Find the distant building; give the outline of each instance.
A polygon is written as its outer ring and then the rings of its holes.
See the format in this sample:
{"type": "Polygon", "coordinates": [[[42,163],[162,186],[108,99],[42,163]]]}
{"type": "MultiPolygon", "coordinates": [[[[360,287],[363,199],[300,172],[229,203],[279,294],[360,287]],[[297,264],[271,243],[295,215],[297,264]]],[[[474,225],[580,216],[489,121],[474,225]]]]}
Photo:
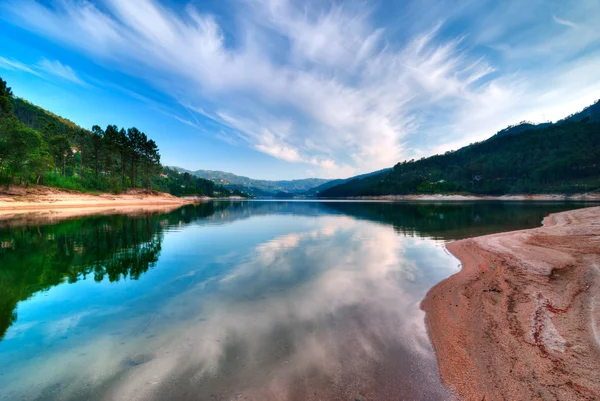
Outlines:
{"type": "Polygon", "coordinates": [[[77,147],[72,147],[71,149],[73,154],[80,153],[80,149],[77,147]]]}

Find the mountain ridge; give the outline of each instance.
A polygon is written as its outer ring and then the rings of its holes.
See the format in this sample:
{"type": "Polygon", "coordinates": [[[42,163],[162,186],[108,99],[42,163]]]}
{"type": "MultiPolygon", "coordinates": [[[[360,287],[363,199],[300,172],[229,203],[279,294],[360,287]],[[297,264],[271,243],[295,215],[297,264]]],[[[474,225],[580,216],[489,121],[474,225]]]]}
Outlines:
{"type": "Polygon", "coordinates": [[[487,139],[441,155],[435,155],[425,158],[397,163],[389,172],[375,173],[363,178],[354,179],[326,189],[316,196],[336,198],[343,197],[465,192],[466,193],[495,195],[502,194],[529,193],[582,192],[600,190],[600,100],[586,108],[554,123],[534,124],[527,122],[508,127],[487,139]]]}
{"type": "Polygon", "coordinates": [[[331,179],[311,178],[287,180],[266,180],[256,179],[227,172],[216,170],[208,170],[200,169],[195,171],[176,166],[170,167],[181,172],[187,172],[201,178],[208,179],[227,188],[245,191],[254,196],[274,196],[281,193],[286,194],[301,195],[314,188],[334,180],[331,179]]]}

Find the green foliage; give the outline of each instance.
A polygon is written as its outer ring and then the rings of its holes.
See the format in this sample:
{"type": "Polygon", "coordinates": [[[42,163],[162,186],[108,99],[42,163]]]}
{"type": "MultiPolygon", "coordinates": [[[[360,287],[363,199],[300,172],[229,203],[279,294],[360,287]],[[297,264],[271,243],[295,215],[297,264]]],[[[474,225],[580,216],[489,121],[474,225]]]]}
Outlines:
{"type": "Polygon", "coordinates": [[[11,114],[13,110],[12,101],[13,96],[11,88],[7,86],[7,82],[0,78],[0,118],[4,117],[11,114]]]}
{"type": "Polygon", "coordinates": [[[11,116],[4,118],[0,119],[0,178],[7,186],[11,183],[16,180],[21,184],[27,184],[31,182],[38,182],[44,169],[50,168],[54,165],[48,153],[46,144],[38,132],[27,127],[11,116]]]}
{"type": "Polygon", "coordinates": [[[399,163],[391,171],[348,182],[323,191],[321,197],[369,196],[399,194],[463,192],[494,195],[540,193],[567,193],[582,192],[600,189],[600,123],[590,122],[590,118],[578,121],[564,120],[559,123],[507,135],[497,135],[485,141],[468,146],[457,151],[431,157],[399,163]]]}
{"type": "Polygon", "coordinates": [[[14,98],[5,81],[0,79],[0,182],[8,187],[13,184],[27,185],[32,184],[42,184],[81,191],[111,191],[117,193],[123,192],[128,188],[151,188],[153,178],[159,175],[162,169],[159,151],[157,144],[136,128],[122,129],[110,124],[105,130],[95,125],[91,131],[85,130],[72,122],[20,99],[14,98]]]}
{"type": "Polygon", "coordinates": [[[44,184],[50,186],[70,190],[78,191],[82,192],[86,192],[94,188],[86,188],[80,181],[78,177],[70,176],[65,176],[59,173],[52,171],[43,173],[43,180],[44,184]]]}
{"type": "Polygon", "coordinates": [[[177,196],[202,196],[219,197],[238,196],[247,197],[247,195],[238,190],[232,189],[228,189],[222,186],[216,184],[212,181],[198,177],[187,172],[182,173],[176,170],[165,167],[161,175],[155,177],[152,182],[153,188],[163,192],[167,192],[177,196]]]}
{"type": "Polygon", "coordinates": [[[43,133],[47,129],[54,133],[62,135],[67,135],[69,138],[77,136],[79,133],[88,131],[73,122],[30,103],[23,99],[17,98],[13,98],[11,103],[16,117],[27,126],[43,133]]]}
{"type": "Polygon", "coordinates": [[[425,179],[417,186],[417,193],[436,194],[451,193],[459,191],[462,188],[456,183],[443,180],[432,182],[425,179]]]}

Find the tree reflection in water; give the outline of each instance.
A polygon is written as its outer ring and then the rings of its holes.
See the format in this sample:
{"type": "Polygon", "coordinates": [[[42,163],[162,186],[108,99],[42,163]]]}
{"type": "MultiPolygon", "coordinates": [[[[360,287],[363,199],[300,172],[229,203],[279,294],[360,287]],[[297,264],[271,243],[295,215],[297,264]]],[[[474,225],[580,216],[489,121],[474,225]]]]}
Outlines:
{"type": "Polygon", "coordinates": [[[135,215],[103,215],[71,219],[54,224],[38,224],[15,227],[11,225],[0,228],[0,341],[10,326],[17,318],[16,306],[19,301],[24,301],[36,293],[66,282],[71,283],[86,279],[90,274],[97,283],[106,280],[113,282],[127,279],[136,280],[156,264],[160,255],[163,231],[169,227],[181,224],[186,224],[214,213],[226,205],[202,204],[194,207],[182,208],[168,214],[154,213],[143,213],[135,215]]]}
{"type": "Polygon", "coordinates": [[[17,320],[16,305],[37,293],[65,282],[74,283],[91,275],[96,282],[107,280],[111,282],[127,279],[136,280],[156,264],[160,255],[164,231],[191,224],[228,224],[234,221],[260,215],[288,215],[315,216],[329,214],[340,214],[391,225],[401,234],[447,240],[537,226],[546,214],[586,205],[581,204],[497,202],[455,203],[422,203],[308,202],[281,201],[277,202],[213,202],[183,207],[169,213],[162,212],[121,215],[104,215],[70,219],[57,223],[5,221],[0,230],[0,341],[10,325],[17,320]]]}

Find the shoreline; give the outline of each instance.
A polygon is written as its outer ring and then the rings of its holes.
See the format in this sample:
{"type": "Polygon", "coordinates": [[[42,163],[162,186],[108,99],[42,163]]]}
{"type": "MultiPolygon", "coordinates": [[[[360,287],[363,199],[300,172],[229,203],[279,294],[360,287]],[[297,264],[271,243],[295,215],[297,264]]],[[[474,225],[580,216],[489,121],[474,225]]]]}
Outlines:
{"type": "Polygon", "coordinates": [[[542,194],[520,195],[503,195],[499,196],[483,195],[471,195],[451,194],[453,195],[437,194],[405,195],[360,196],[356,197],[331,198],[331,199],[348,200],[369,200],[392,201],[485,201],[489,200],[506,201],[596,201],[600,202],[600,193],[579,193],[570,195],[562,194],[542,194]]]}
{"type": "Polygon", "coordinates": [[[33,187],[27,188],[14,187],[0,192],[0,217],[4,219],[25,214],[42,214],[58,216],[63,215],[68,217],[80,214],[92,214],[96,212],[100,213],[112,209],[127,212],[133,209],[154,209],[178,207],[193,202],[181,199],[168,194],[147,192],[142,190],[133,190],[126,193],[117,195],[111,194],[92,194],[47,187],[33,187]]]}
{"type": "Polygon", "coordinates": [[[183,206],[179,204],[148,204],[146,205],[110,206],[100,207],[81,207],[67,208],[27,210],[15,213],[6,213],[0,209],[0,228],[9,227],[16,227],[33,224],[38,225],[52,224],[73,218],[78,218],[90,216],[101,216],[118,215],[137,216],[158,213],[169,213],[183,206]]]}
{"type": "Polygon", "coordinates": [[[97,213],[128,213],[138,211],[150,211],[172,210],[178,207],[205,201],[222,199],[229,200],[237,200],[239,197],[221,198],[214,198],[203,196],[176,197],[165,193],[149,192],[141,189],[128,191],[122,194],[111,194],[107,193],[93,194],[41,186],[28,187],[30,188],[16,187],[0,190],[0,221],[16,216],[26,214],[35,214],[39,216],[72,217],[80,215],[87,215],[97,213]]]}
{"type": "Polygon", "coordinates": [[[463,400],[517,399],[600,399],[600,372],[597,367],[600,356],[600,298],[594,294],[600,294],[600,206],[552,214],[546,217],[539,228],[490,235],[451,242],[446,247],[462,264],[461,271],[439,283],[429,291],[421,305],[426,314],[426,324],[435,352],[442,381],[463,400]]]}

